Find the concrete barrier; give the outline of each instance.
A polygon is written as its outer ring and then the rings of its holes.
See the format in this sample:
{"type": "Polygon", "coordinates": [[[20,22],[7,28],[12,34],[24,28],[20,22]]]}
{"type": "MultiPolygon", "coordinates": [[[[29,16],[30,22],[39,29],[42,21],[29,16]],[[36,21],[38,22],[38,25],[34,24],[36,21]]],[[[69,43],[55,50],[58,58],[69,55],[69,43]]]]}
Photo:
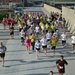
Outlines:
{"type": "Polygon", "coordinates": [[[50,6],[46,4],[44,4],[44,7],[49,13],[54,12],[56,13],[57,11],[60,15],[61,12],[62,11],[54,7],[50,6]]]}
{"type": "Polygon", "coordinates": [[[66,26],[68,30],[72,33],[75,33],[75,10],[62,6],[62,17],[64,17],[66,21],[66,26]]]}
{"type": "MultiPolygon", "coordinates": [[[[75,33],[75,10],[62,6],[62,13],[62,17],[65,18],[66,22],[66,26],[67,28],[71,33],[75,33]]],[[[54,12],[58,12],[60,15],[61,11],[61,10],[58,9],[54,7],[50,6],[46,4],[44,4],[44,8],[48,11],[48,13],[54,12]]]]}

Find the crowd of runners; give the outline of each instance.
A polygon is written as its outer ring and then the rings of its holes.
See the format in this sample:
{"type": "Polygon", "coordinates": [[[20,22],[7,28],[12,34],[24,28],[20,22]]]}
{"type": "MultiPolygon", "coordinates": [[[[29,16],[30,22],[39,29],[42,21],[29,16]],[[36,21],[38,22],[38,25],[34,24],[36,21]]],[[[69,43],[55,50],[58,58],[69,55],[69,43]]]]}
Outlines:
{"type": "MultiPolygon", "coordinates": [[[[22,16],[19,14],[15,16],[17,17],[10,19],[7,15],[5,19],[4,17],[2,21],[4,27],[4,31],[7,27],[8,25],[10,32],[10,36],[13,40],[14,38],[14,29],[16,25],[19,31],[19,35],[21,39],[21,43],[23,47],[24,45],[26,48],[26,52],[27,50],[28,54],[30,54],[30,50],[35,51],[36,49],[36,59],[40,59],[39,58],[38,56],[40,51],[42,48],[42,50],[45,54],[47,57],[47,48],[50,48],[48,49],[53,50],[54,57],[56,52],[56,47],[58,43],[58,42],[61,38],[62,42],[60,43],[62,43],[62,47],[63,49],[66,45],[67,35],[65,31],[62,33],[60,33],[59,28],[64,28],[64,24],[65,22],[63,18],[62,20],[62,14],[51,12],[50,16],[49,17],[43,13],[39,13],[39,12],[35,14],[34,13],[30,13],[29,14],[27,13],[22,15],[22,16]]],[[[65,64],[68,65],[67,61],[65,60],[63,56],[62,55],[60,59],[56,61],[57,66],[59,75],[63,75],[64,72],[65,74],[65,64]]],[[[75,49],[75,34],[70,38],[72,39],[73,49],[74,51],[75,49]]],[[[53,73],[54,72],[50,71],[50,75],[53,75],[53,73]]],[[[3,57],[3,56],[4,55],[0,56],[3,57]]]]}
{"type": "MultiPolygon", "coordinates": [[[[47,17],[49,16],[42,14],[44,13],[40,14],[39,13],[35,14],[25,14],[20,18],[19,14],[17,17],[18,20],[19,18],[18,23],[19,34],[21,38],[21,42],[23,46],[24,44],[26,47],[27,52],[30,53],[30,47],[32,47],[31,51],[32,50],[33,52],[35,48],[36,50],[36,57],[38,60],[38,54],[40,51],[41,46],[42,46],[42,50],[43,50],[46,56],[47,52],[47,45],[51,48],[49,49],[53,49],[54,50],[54,54],[55,56],[55,51],[57,43],[60,37],[59,28],[59,23],[61,26],[61,19],[60,21],[61,18],[59,14],[57,13],[51,13],[50,17],[47,17]],[[52,47],[50,47],[51,44],[52,47]]],[[[63,46],[64,46],[66,42],[65,38],[66,40],[66,36],[65,32],[64,32],[61,38],[65,40],[63,41],[62,42],[63,46]]]]}

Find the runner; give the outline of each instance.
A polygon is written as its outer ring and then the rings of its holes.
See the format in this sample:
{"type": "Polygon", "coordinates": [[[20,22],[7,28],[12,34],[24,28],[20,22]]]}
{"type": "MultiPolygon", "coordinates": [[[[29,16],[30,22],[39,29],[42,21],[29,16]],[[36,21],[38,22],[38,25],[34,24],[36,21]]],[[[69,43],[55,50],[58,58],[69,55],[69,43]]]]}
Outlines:
{"type": "Polygon", "coordinates": [[[40,45],[41,45],[39,40],[36,40],[35,44],[36,52],[36,57],[38,60],[38,54],[40,50],[40,45]]]}
{"type": "Polygon", "coordinates": [[[25,26],[25,19],[22,19],[22,25],[25,26]]]}
{"type": "Polygon", "coordinates": [[[11,22],[14,27],[15,22],[14,18],[11,18],[11,22]]]}
{"type": "Polygon", "coordinates": [[[55,52],[57,43],[57,37],[55,33],[54,33],[51,40],[52,49],[54,50],[54,54],[55,56],[55,52]]]}
{"type": "Polygon", "coordinates": [[[48,31],[49,29],[50,31],[50,26],[48,22],[47,21],[45,26],[46,30],[46,34],[48,31]]]}
{"type": "Polygon", "coordinates": [[[10,38],[14,39],[14,27],[11,23],[9,30],[10,28],[10,38]]]}
{"type": "Polygon", "coordinates": [[[42,48],[46,56],[47,52],[47,41],[46,36],[43,36],[43,37],[40,41],[42,45],[42,48]]]}
{"type": "Polygon", "coordinates": [[[33,51],[34,51],[35,45],[35,36],[32,32],[30,35],[31,42],[32,50],[33,51]]]}
{"type": "Polygon", "coordinates": [[[2,21],[2,23],[5,31],[6,27],[6,21],[4,17],[2,21]]]}
{"type": "Polygon", "coordinates": [[[65,60],[63,55],[61,55],[59,60],[56,61],[56,63],[58,70],[58,75],[63,75],[65,72],[65,65],[68,65],[67,61],[65,60]]]}
{"type": "Polygon", "coordinates": [[[7,49],[3,44],[4,43],[0,42],[0,55],[2,62],[2,67],[4,67],[4,63],[5,53],[7,49]]]}
{"type": "Polygon", "coordinates": [[[39,25],[41,29],[42,35],[44,34],[45,28],[44,23],[41,21],[39,24],[39,25]]]}
{"type": "Polygon", "coordinates": [[[56,29],[56,28],[54,24],[54,22],[51,26],[52,35],[55,31],[56,29]]]}
{"type": "Polygon", "coordinates": [[[19,33],[20,35],[20,33],[23,28],[22,24],[21,23],[18,25],[19,33]]]}
{"type": "Polygon", "coordinates": [[[30,54],[29,50],[30,52],[30,45],[31,41],[29,37],[30,36],[26,36],[25,40],[24,40],[27,52],[30,54]]]}
{"type": "Polygon", "coordinates": [[[57,41],[59,41],[60,37],[60,35],[59,30],[56,30],[55,33],[57,37],[57,41]]]}
{"type": "Polygon", "coordinates": [[[37,24],[35,28],[36,35],[37,39],[40,31],[40,28],[37,24]]]}
{"type": "Polygon", "coordinates": [[[6,16],[6,23],[9,27],[10,30],[11,20],[7,14],[6,16]]]}
{"type": "Polygon", "coordinates": [[[23,46],[24,44],[24,40],[25,34],[23,30],[23,28],[20,33],[21,38],[21,42],[23,46]]]}
{"type": "Polygon", "coordinates": [[[46,34],[47,42],[49,43],[52,37],[52,34],[49,29],[48,32],[46,34]]]}
{"type": "Polygon", "coordinates": [[[64,32],[61,34],[62,46],[65,47],[66,45],[66,41],[67,37],[66,32],[64,32]]]}

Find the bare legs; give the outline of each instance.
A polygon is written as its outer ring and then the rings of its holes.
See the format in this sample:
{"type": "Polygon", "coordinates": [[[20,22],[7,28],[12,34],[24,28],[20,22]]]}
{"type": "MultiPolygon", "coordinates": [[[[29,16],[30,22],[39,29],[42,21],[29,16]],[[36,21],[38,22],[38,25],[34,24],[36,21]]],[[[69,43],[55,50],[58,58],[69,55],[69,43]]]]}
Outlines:
{"type": "Polygon", "coordinates": [[[40,51],[36,50],[36,57],[38,60],[38,56],[39,52],[40,51]]]}
{"type": "Polygon", "coordinates": [[[26,49],[28,53],[29,55],[30,53],[30,47],[26,47],[26,49]]]}
{"type": "Polygon", "coordinates": [[[46,56],[47,52],[46,48],[42,48],[46,56]]]}
{"type": "Polygon", "coordinates": [[[63,73],[58,73],[58,75],[63,75],[63,73]]]}
{"type": "Polygon", "coordinates": [[[4,57],[1,58],[2,62],[2,66],[4,66],[4,57]]]}

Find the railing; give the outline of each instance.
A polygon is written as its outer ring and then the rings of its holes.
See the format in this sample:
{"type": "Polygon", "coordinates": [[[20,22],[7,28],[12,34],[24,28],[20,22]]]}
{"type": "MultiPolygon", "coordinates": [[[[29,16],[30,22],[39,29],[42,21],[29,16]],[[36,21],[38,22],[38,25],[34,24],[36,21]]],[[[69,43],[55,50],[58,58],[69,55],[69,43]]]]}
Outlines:
{"type": "Polygon", "coordinates": [[[49,5],[62,4],[75,4],[75,0],[44,0],[44,4],[45,3],[49,5]]]}

